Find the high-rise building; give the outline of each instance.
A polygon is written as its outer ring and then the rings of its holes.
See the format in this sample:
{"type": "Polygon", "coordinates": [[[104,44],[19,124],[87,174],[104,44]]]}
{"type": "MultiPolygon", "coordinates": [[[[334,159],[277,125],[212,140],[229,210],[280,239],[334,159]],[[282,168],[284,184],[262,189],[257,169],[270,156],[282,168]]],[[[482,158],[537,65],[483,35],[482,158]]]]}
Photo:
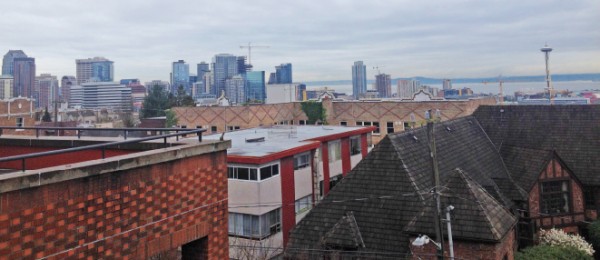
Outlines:
{"type": "MultiPolygon", "coordinates": [[[[99,109],[104,108],[118,110],[130,111],[132,108],[132,92],[131,88],[114,82],[91,82],[82,84],[82,91],[83,96],[81,104],[82,107],[88,109],[99,109]]],[[[73,100],[73,91],[71,97],[73,100]]]]}
{"type": "Polygon", "coordinates": [[[9,75],[13,76],[13,70],[14,66],[13,63],[15,58],[25,58],[28,56],[21,50],[10,50],[3,56],[2,72],[0,75],[9,75]]]}
{"type": "Polygon", "coordinates": [[[182,85],[186,93],[190,94],[190,88],[191,86],[189,80],[189,65],[183,60],[179,60],[172,63],[171,84],[171,93],[177,93],[177,89],[182,85]]]}
{"type": "Polygon", "coordinates": [[[0,100],[7,99],[9,99],[13,97],[12,90],[13,92],[13,77],[9,75],[0,75],[0,100]]]}
{"type": "Polygon", "coordinates": [[[210,87],[209,84],[207,84],[205,75],[210,74],[210,69],[209,64],[205,62],[200,62],[202,63],[197,64],[197,84],[195,84],[196,92],[196,97],[200,95],[200,94],[204,94],[208,92],[210,87]]]}
{"type": "Polygon", "coordinates": [[[274,72],[269,74],[268,84],[277,84],[276,72],[275,74],[274,72]]]}
{"type": "Polygon", "coordinates": [[[246,57],[244,56],[238,56],[237,59],[237,73],[242,75],[251,70],[251,65],[247,64],[246,63],[246,57]]]}
{"type": "Polygon", "coordinates": [[[362,61],[356,61],[352,67],[352,77],[353,91],[353,95],[355,99],[359,99],[367,90],[366,66],[362,61]]]}
{"type": "Polygon", "coordinates": [[[78,85],[89,82],[112,82],[114,79],[114,62],[107,59],[103,57],[93,57],[95,58],[81,59],[76,59],[76,76],[78,85]]]}
{"type": "Polygon", "coordinates": [[[266,99],[265,73],[264,71],[250,71],[246,73],[246,101],[255,103],[257,102],[264,103],[266,99]]]}
{"type": "Polygon", "coordinates": [[[305,95],[306,89],[306,85],[304,84],[299,84],[298,86],[297,101],[304,101],[306,100],[305,95]]]}
{"type": "Polygon", "coordinates": [[[245,89],[245,78],[241,75],[237,75],[225,80],[225,85],[226,89],[225,90],[226,96],[229,100],[231,104],[241,104],[246,102],[245,89]]]}
{"type": "Polygon", "coordinates": [[[447,90],[452,89],[452,84],[450,79],[444,79],[443,82],[443,90],[447,90]]]}
{"type": "Polygon", "coordinates": [[[54,105],[54,102],[59,100],[59,90],[58,92],[59,84],[56,76],[52,76],[51,74],[42,74],[35,78],[35,88],[36,92],[34,96],[36,96],[36,103],[38,108],[42,108],[51,107],[54,105]]]}
{"type": "Polygon", "coordinates": [[[70,99],[70,91],[71,87],[77,85],[77,81],[75,77],[73,76],[64,76],[61,78],[60,93],[61,97],[61,101],[66,102],[70,99]]]}
{"type": "Polygon", "coordinates": [[[392,96],[391,87],[391,78],[389,74],[386,74],[383,73],[376,75],[376,79],[375,88],[379,94],[380,99],[381,98],[387,98],[392,96]]]}
{"type": "Polygon", "coordinates": [[[197,75],[199,80],[203,78],[205,73],[206,73],[210,72],[210,68],[209,64],[205,62],[200,62],[202,63],[197,64],[197,75]]]}
{"type": "Polygon", "coordinates": [[[165,81],[158,80],[154,80],[149,82],[148,83],[147,81],[145,85],[148,91],[153,90],[155,86],[156,86],[160,87],[163,91],[167,92],[170,91],[171,87],[169,82],[165,81]]]}
{"type": "Polygon", "coordinates": [[[401,79],[403,80],[398,80],[397,85],[397,93],[399,98],[412,98],[413,94],[419,91],[421,87],[420,81],[413,79],[401,79]]]}
{"type": "Polygon", "coordinates": [[[218,96],[220,96],[222,91],[225,91],[225,81],[230,78],[238,74],[238,68],[237,57],[233,55],[229,54],[218,54],[213,58],[213,62],[212,64],[213,68],[214,82],[214,88],[211,89],[211,94],[218,96]]]}
{"type": "Polygon", "coordinates": [[[13,64],[14,68],[13,75],[14,79],[13,86],[13,97],[21,97],[34,98],[34,90],[36,70],[35,59],[30,57],[25,58],[15,58],[13,64]]]}
{"type": "Polygon", "coordinates": [[[292,75],[292,64],[290,63],[286,63],[275,67],[276,69],[276,73],[275,71],[276,76],[277,84],[286,84],[291,83],[293,82],[292,75]]]}

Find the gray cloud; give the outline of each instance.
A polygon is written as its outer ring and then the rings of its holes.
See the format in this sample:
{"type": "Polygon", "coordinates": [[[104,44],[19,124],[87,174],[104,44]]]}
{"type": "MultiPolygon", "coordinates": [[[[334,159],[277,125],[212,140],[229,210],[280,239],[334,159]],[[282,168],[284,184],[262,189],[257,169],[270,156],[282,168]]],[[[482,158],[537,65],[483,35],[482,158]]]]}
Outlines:
{"type": "Polygon", "coordinates": [[[0,30],[3,35],[0,44],[0,52],[4,53],[10,49],[22,49],[37,60],[38,73],[49,72],[60,76],[75,73],[75,59],[99,56],[104,56],[115,61],[116,78],[168,79],[171,61],[185,59],[193,67],[201,61],[209,61],[216,53],[248,54],[238,47],[249,42],[272,46],[267,49],[255,49],[253,56],[254,69],[270,71],[279,63],[292,62],[294,67],[294,78],[299,81],[350,79],[350,65],[356,60],[364,60],[369,67],[377,66],[394,77],[428,76],[443,77],[454,77],[543,74],[543,60],[539,49],[546,41],[556,49],[552,54],[552,68],[555,73],[600,72],[600,30],[596,29],[600,21],[600,2],[596,0],[566,1],[518,1],[514,0],[470,1],[312,1],[152,1],[133,0],[122,1],[11,1],[3,3],[0,30]]]}

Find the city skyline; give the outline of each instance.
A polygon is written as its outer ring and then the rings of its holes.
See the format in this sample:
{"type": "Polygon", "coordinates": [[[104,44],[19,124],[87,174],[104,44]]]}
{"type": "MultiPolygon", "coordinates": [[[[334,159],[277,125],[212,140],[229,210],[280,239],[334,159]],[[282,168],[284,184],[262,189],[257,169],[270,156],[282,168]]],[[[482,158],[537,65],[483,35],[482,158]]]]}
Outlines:
{"type": "Polygon", "coordinates": [[[12,50],[22,50],[37,61],[38,72],[60,76],[76,74],[74,60],[90,57],[103,56],[115,62],[115,78],[139,78],[143,81],[168,80],[171,62],[182,59],[194,65],[204,61],[208,62],[217,53],[230,53],[236,56],[247,55],[239,46],[250,41],[254,44],[269,45],[270,49],[253,49],[252,62],[256,71],[268,71],[282,63],[293,63],[295,82],[351,79],[348,69],[356,59],[364,61],[367,67],[367,77],[373,80],[376,73],[371,67],[379,67],[382,73],[391,74],[393,78],[422,76],[443,78],[506,75],[537,75],[544,72],[544,63],[538,49],[547,42],[553,49],[551,66],[554,74],[567,73],[595,73],[600,66],[600,33],[595,27],[600,17],[595,11],[600,9],[600,3],[596,1],[548,2],[497,1],[489,2],[456,1],[432,4],[403,1],[387,2],[326,2],[316,5],[309,3],[290,3],[282,6],[270,1],[236,4],[235,10],[249,10],[245,12],[230,12],[232,4],[184,1],[176,5],[165,2],[85,2],[67,1],[56,3],[39,2],[34,4],[12,1],[6,3],[0,23],[0,28],[7,36],[0,45],[2,53],[12,50]],[[170,35],[181,35],[175,42],[170,35]],[[62,12],[44,12],[53,8],[62,12]]]}

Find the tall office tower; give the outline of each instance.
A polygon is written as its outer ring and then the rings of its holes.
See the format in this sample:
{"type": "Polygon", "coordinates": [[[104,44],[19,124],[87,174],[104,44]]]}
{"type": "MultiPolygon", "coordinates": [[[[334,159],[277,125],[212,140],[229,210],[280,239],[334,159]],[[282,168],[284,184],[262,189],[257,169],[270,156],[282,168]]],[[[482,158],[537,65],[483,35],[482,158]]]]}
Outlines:
{"type": "Polygon", "coordinates": [[[384,98],[390,97],[392,96],[391,87],[391,79],[389,74],[386,74],[382,73],[377,75],[376,76],[376,81],[375,88],[379,94],[379,97],[384,98]]]}
{"type": "Polygon", "coordinates": [[[9,75],[0,75],[0,100],[7,99],[9,99],[13,97],[12,90],[13,92],[13,77],[9,75]]]}
{"type": "Polygon", "coordinates": [[[207,93],[208,89],[207,83],[206,83],[205,79],[205,75],[210,73],[210,69],[209,64],[205,62],[200,62],[202,63],[197,64],[197,78],[196,91],[196,95],[207,93]]]}
{"type": "Polygon", "coordinates": [[[220,96],[222,91],[226,91],[225,86],[225,81],[230,78],[238,74],[238,68],[237,57],[233,55],[229,54],[218,54],[213,58],[213,62],[212,64],[213,68],[214,82],[214,88],[211,89],[211,94],[218,96],[220,96]]]}
{"type": "Polygon", "coordinates": [[[354,99],[359,99],[367,90],[366,66],[362,61],[356,61],[352,67],[352,77],[353,91],[353,95],[354,99]]]}
{"type": "Polygon", "coordinates": [[[265,71],[250,71],[246,73],[246,100],[249,102],[258,103],[256,102],[264,103],[266,99],[265,71]]]}
{"type": "Polygon", "coordinates": [[[24,97],[33,98],[35,81],[36,67],[34,58],[29,57],[27,58],[15,58],[13,64],[14,68],[13,75],[14,80],[13,83],[13,97],[24,97]]]}
{"type": "Polygon", "coordinates": [[[286,84],[291,83],[293,82],[292,75],[292,64],[290,63],[286,63],[275,67],[276,69],[276,73],[275,71],[276,76],[277,84],[286,84]]]}
{"type": "Polygon", "coordinates": [[[452,89],[452,84],[450,79],[444,79],[443,82],[443,90],[447,90],[452,89]]]}
{"type": "Polygon", "coordinates": [[[38,108],[46,108],[46,107],[50,108],[54,106],[54,102],[59,100],[59,90],[58,92],[59,84],[56,76],[52,76],[51,74],[41,74],[40,76],[36,77],[35,82],[35,89],[37,93],[35,93],[36,99],[36,103],[38,108]]]}
{"type": "Polygon", "coordinates": [[[412,79],[406,79],[404,80],[398,80],[397,85],[397,89],[398,97],[401,98],[412,98],[413,94],[419,91],[421,87],[420,86],[420,81],[412,79]]]}
{"type": "Polygon", "coordinates": [[[190,75],[189,74],[189,65],[183,60],[179,60],[172,63],[171,84],[171,93],[177,93],[178,87],[182,86],[187,94],[191,93],[190,87],[191,87],[189,80],[190,75]]]}
{"type": "Polygon", "coordinates": [[[277,84],[277,82],[276,73],[270,73],[268,81],[268,84],[277,84]]]}
{"type": "Polygon", "coordinates": [[[304,101],[306,100],[305,95],[306,89],[306,85],[304,84],[299,84],[298,86],[298,90],[297,97],[296,101],[304,101]]]}
{"type": "Polygon", "coordinates": [[[203,87],[204,91],[201,93],[205,94],[208,94],[213,93],[214,85],[214,74],[210,70],[204,74],[203,79],[203,87]]]}
{"type": "Polygon", "coordinates": [[[246,57],[244,56],[238,56],[237,59],[237,73],[242,75],[249,71],[251,71],[251,65],[247,64],[246,61],[246,57]]]}
{"type": "Polygon", "coordinates": [[[9,75],[13,76],[13,71],[14,65],[13,65],[15,57],[16,58],[25,58],[28,56],[21,50],[10,50],[3,56],[2,72],[0,75],[9,75]]]}
{"type": "Polygon", "coordinates": [[[71,108],[81,108],[83,104],[83,87],[79,85],[72,85],[70,89],[70,95],[68,101],[67,99],[68,107],[71,108]]]}
{"type": "Polygon", "coordinates": [[[145,86],[148,91],[153,90],[155,86],[161,87],[162,91],[166,92],[170,91],[171,87],[170,88],[170,83],[166,81],[156,80],[152,80],[154,81],[146,82],[145,86]]]}
{"type": "Polygon", "coordinates": [[[205,74],[209,72],[210,72],[210,68],[208,63],[204,62],[200,62],[202,63],[197,64],[197,72],[198,80],[203,79],[204,75],[205,74]]]}
{"type": "Polygon", "coordinates": [[[61,99],[62,102],[67,102],[70,98],[70,91],[71,87],[77,85],[77,81],[75,77],[73,76],[63,76],[61,79],[60,91],[61,99]]]}
{"type": "Polygon", "coordinates": [[[245,91],[245,78],[241,75],[237,75],[225,80],[225,96],[229,99],[230,103],[235,104],[240,104],[246,102],[245,91]]]}
{"type": "Polygon", "coordinates": [[[76,59],[76,76],[78,85],[89,82],[112,82],[114,79],[114,62],[107,59],[103,57],[93,57],[95,58],[81,59],[76,59]]]}

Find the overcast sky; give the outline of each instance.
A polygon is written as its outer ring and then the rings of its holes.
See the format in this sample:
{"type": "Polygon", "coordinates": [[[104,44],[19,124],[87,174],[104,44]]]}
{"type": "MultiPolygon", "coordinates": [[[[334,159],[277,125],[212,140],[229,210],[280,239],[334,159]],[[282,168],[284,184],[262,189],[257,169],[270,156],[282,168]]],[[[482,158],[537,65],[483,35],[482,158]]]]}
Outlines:
{"type": "Polygon", "coordinates": [[[140,78],[143,82],[154,79],[168,80],[172,62],[181,59],[189,63],[194,75],[197,62],[210,62],[216,53],[247,55],[247,51],[238,46],[249,43],[271,47],[252,50],[252,62],[257,70],[273,71],[276,65],[289,62],[293,64],[294,82],[351,79],[351,64],[362,59],[367,65],[369,79],[375,75],[374,65],[394,77],[473,77],[503,75],[544,75],[543,55],[539,50],[546,42],[555,49],[551,54],[551,69],[553,73],[600,73],[600,0],[546,1],[539,0],[431,1],[368,0],[246,1],[112,0],[2,1],[0,15],[0,51],[2,55],[10,49],[21,49],[36,59],[37,73],[51,73],[60,77],[75,74],[75,59],[103,56],[115,62],[115,80],[123,78],[140,78]]]}

